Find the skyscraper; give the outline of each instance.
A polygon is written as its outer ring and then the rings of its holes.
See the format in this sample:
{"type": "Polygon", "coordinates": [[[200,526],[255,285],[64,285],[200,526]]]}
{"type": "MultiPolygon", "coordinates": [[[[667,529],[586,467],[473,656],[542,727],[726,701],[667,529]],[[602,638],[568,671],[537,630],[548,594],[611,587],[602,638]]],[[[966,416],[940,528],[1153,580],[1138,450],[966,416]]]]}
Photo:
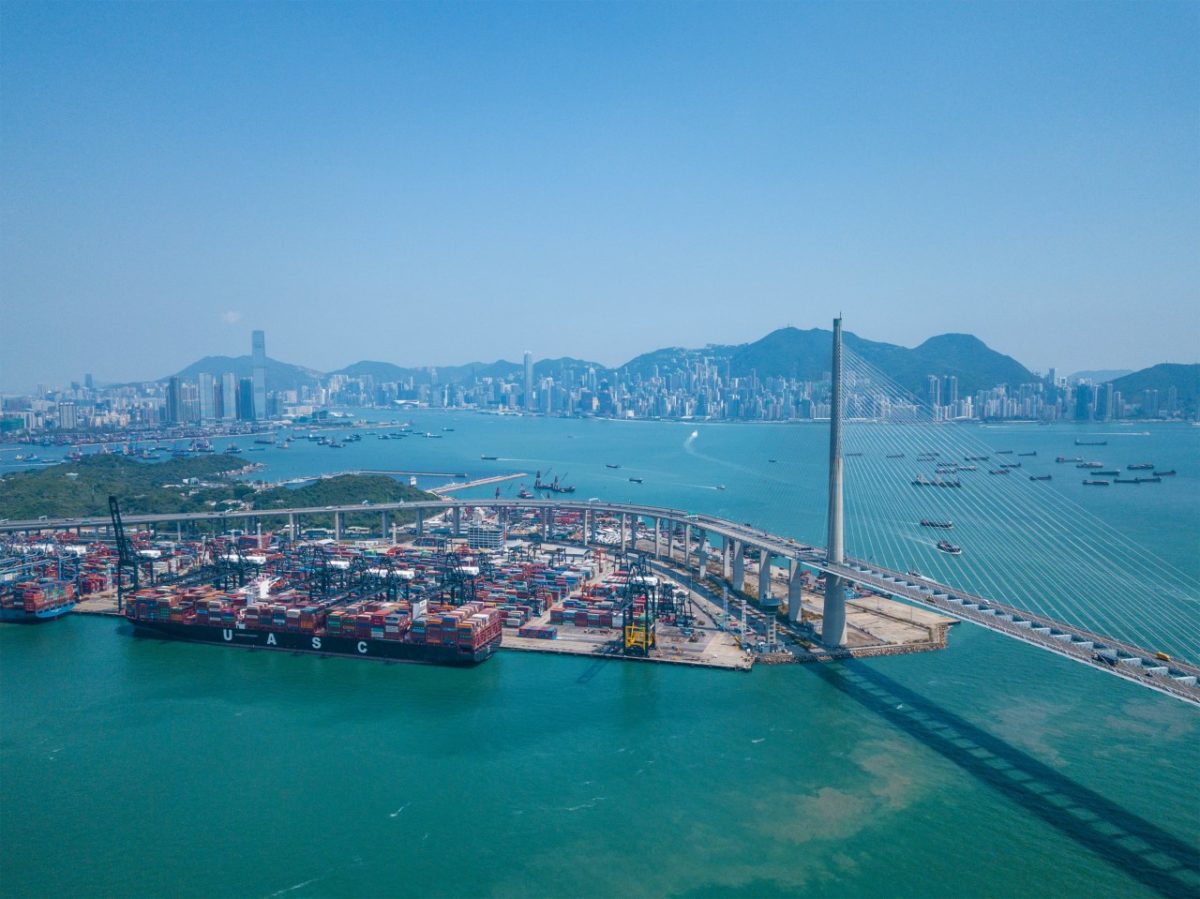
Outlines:
{"type": "Polygon", "coordinates": [[[237,407],[239,420],[251,421],[255,420],[254,395],[253,379],[244,378],[239,380],[238,389],[237,407]]]}
{"type": "Polygon", "coordinates": [[[935,409],[941,405],[941,381],[939,377],[935,375],[929,375],[927,378],[930,404],[935,409]]]}
{"type": "Polygon", "coordinates": [[[237,419],[237,380],[234,372],[227,372],[222,375],[221,388],[222,404],[221,413],[223,419],[228,421],[237,419]]]}
{"type": "Polygon", "coordinates": [[[212,374],[204,372],[198,374],[199,394],[199,414],[201,421],[210,421],[216,418],[216,399],[215,380],[212,374]]]}
{"type": "Polygon", "coordinates": [[[260,330],[254,330],[252,334],[253,395],[253,418],[258,419],[265,418],[267,414],[265,378],[266,363],[265,346],[265,333],[260,330]]]}
{"type": "Polygon", "coordinates": [[[166,422],[174,424],[181,422],[181,408],[180,385],[179,378],[174,376],[169,379],[168,383],[166,399],[166,422]]]}
{"type": "Polygon", "coordinates": [[[524,357],[525,387],[524,406],[527,411],[535,411],[533,396],[533,364],[532,353],[525,350],[524,357]]]}

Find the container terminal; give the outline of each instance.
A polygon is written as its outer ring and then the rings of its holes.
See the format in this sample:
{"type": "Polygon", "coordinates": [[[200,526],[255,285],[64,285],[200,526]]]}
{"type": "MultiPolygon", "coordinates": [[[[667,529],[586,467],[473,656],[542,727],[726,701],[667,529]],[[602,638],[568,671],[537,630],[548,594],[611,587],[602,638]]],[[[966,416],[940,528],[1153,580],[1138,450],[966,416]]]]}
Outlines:
{"type": "MultiPolygon", "coordinates": [[[[0,546],[0,597],[25,596],[33,589],[70,596],[76,613],[122,616],[124,633],[262,649],[450,665],[479,665],[499,650],[530,651],[746,670],[756,662],[779,663],[942,649],[952,618],[863,591],[849,597],[846,647],[830,651],[817,640],[823,608],[824,577],[805,571],[797,593],[783,569],[760,576],[758,597],[736,589],[714,559],[702,574],[671,557],[656,558],[647,534],[619,547],[619,521],[601,516],[587,523],[579,513],[559,512],[550,531],[536,511],[499,518],[482,507],[468,510],[465,527],[451,527],[451,510],[427,518],[422,525],[362,539],[336,540],[319,535],[293,540],[288,531],[170,540],[147,529],[126,532],[114,503],[110,539],[89,541],[84,533],[7,534],[0,546]],[[792,616],[788,597],[800,604],[792,616]]],[[[692,542],[691,552],[699,552],[699,538],[681,531],[667,539],[692,542]]]]}

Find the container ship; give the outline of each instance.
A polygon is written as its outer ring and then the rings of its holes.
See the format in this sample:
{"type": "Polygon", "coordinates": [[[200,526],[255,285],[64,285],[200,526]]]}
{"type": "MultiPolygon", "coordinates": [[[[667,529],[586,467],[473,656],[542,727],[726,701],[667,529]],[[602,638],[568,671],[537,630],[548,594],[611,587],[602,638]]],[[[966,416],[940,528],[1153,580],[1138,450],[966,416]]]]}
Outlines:
{"type": "Polygon", "coordinates": [[[0,621],[22,623],[39,623],[64,616],[75,607],[77,599],[75,582],[67,580],[42,579],[20,582],[0,587],[0,621]]]}
{"type": "Polygon", "coordinates": [[[186,641],[441,665],[471,666],[487,660],[501,644],[504,612],[477,602],[428,610],[424,601],[314,603],[297,591],[255,600],[245,593],[229,593],[206,587],[164,587],[139,590],[130,597],[125,614],[135,631],[186,641]]]}

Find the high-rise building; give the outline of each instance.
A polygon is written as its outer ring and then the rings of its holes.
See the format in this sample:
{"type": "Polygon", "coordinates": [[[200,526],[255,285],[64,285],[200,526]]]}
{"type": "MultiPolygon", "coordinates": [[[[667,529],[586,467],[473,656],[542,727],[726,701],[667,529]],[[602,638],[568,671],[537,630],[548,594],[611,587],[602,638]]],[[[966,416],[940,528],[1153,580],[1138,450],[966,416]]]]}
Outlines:
{"type": "Polygon", "coordinates": [[[930,375],[927,377],[929,398],[931,406],[935,409],[941,405],[941,381],[939,377],[935,375],[930,375]]]}
{"type": "Polygon", "coordinates": [[[954,375],[949,375],[944,379],[945,383],[945,389],[942,393],[946,404],[953,407],[957,405],[958,399],[958,378],[954,375]]]}
{"type": "Polygon", "coordinates": [[[238,420],[251,421],[255,420],[254,395],[254,389],[253,380],[249,378],[244,378],[239,380],[237,402],[238,420]]]}
{"type": "Polygon", "coordinates": [[[199,398],[199,415],[202,422],[213,421],[216,417],[216,397],[215,380],[212,374],[202,371],[198,376],[199,398]]]}
{"type": "Polygon", "coordinates": [[[78,427],[77,416],[77,408],[75,404],[70,402],[58,403],[58,427],[62,430],[74,430],[78,427]]]}
{"type": "Polygon", "coordinates": [[[253,395],[254,413],[252,419],[267,417],[267,411],[265,377],[266,368],[265,335],[262,330],[254,330],[252,334],[253,395]]]}
{"type": "Polygon", "coordinates": [[[535,411],[534,401],[533,380],[533,360],[531,351],[525,351],[524,356],[524,364],[525,386],[524,405],[527,411],[535,411]]]}
{"type": "Polygon", "coordinates": [[[178,424],[181,420],[181,409],[180,382],[178,377],[172,376],[168,382],[166,400],[166,421],[171,424],[178,424]]]}
{"type": "Polygon", "coordinates": [[[221,386],[221,418],[228,421],[237,419],[237,380],[234,372],[227,372],[222,375],[221,386]]]}

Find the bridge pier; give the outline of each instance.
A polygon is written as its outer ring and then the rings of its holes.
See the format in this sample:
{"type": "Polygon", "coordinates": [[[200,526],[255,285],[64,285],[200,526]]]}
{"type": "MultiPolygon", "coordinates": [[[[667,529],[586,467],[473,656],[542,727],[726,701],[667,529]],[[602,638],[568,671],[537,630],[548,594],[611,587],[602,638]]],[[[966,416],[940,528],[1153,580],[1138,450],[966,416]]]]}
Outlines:
{"type": "Polygon", "coordinates": [[[726,580],[731,580],[731,554],[732,542],[731,538],[723,535],[722,539],[721,554],[722,578],[726,580]]]}
{"type": "Polygon", "coordinates": [[[341,542],[343,536],[344,522],[344,513],[339,511],[334,513],[334,539],[341,542]]]}
{"type": "Polygon", "coordinates": [[[290,541],[295,542],[298,540],[299,530],[299,515],[296,513],[289,513],[288,518],[288,529],[290,541]]]}
{"type": "Polygon", "coordinates": [[[771,553],[765,548],[761,548],[759,554],[759,563],[758,596],[760,603],[765,602],[771,598],[770,585],[771,563],[771,553]]]}
{"type": "Polygon", "coordinates": [[[654,517],[654,549],[653,554],[655,559],[661,559],[660,545],[661,523],[661,519],[654,517]]]}
{"type": "Polygon", "coordinates": [[[543,542],[548,542],[550,536],[551,528],[553,523],[554,511],[552,507],[544,507],[541,514],[542,534],[542,538],[543,542]]]}
{"type": "Polygon", "coordinates": [[[416,520],[415,524],[416,530],[416,536],[420,537],[424,535],[424,510],[419,507],[416,511],[416,520]]]}
{"type": "Polygon", "coordinates": [[[791,624],[799,624],[802,619],[802,567],[799,559],[792,559],[788,583],[788,619],[791,624]]]}
{"type": "Polygon", "coordinates": [[[452,510],[452,533],[453,537],[457,538],[461,536],[461,517],[462,507],[455,505],[452,510]]]}
{"type": "Polygon", "coordinates": [[[386,540],[388,536],[389,526],[389,515],[387,511],[383,511],[381,514],[381,528],[380,533],[382,539],[386,540]]]}
{"type": "Polygon", "coordinates": [[[698,580],[703,581],[707,575],[707,560],[708,556],[707,535],[703,530],[699,530],[699,540],[697,548],[697,558],[698,580]]]}
{"type": "Polygon", "coordinates": [[[622,512],[619,517],[619,538],[618,551],[622,553],[626,550],[627,544],[628,517],[627,513],[622,512]]]}
{"type": "Polygon", "coordinates": [[[732,559],[732,584],[735,591],[740,592],[744,591],[745,567],[744,548],[740,542],[735,540],[733,544],[732,559]]]}

